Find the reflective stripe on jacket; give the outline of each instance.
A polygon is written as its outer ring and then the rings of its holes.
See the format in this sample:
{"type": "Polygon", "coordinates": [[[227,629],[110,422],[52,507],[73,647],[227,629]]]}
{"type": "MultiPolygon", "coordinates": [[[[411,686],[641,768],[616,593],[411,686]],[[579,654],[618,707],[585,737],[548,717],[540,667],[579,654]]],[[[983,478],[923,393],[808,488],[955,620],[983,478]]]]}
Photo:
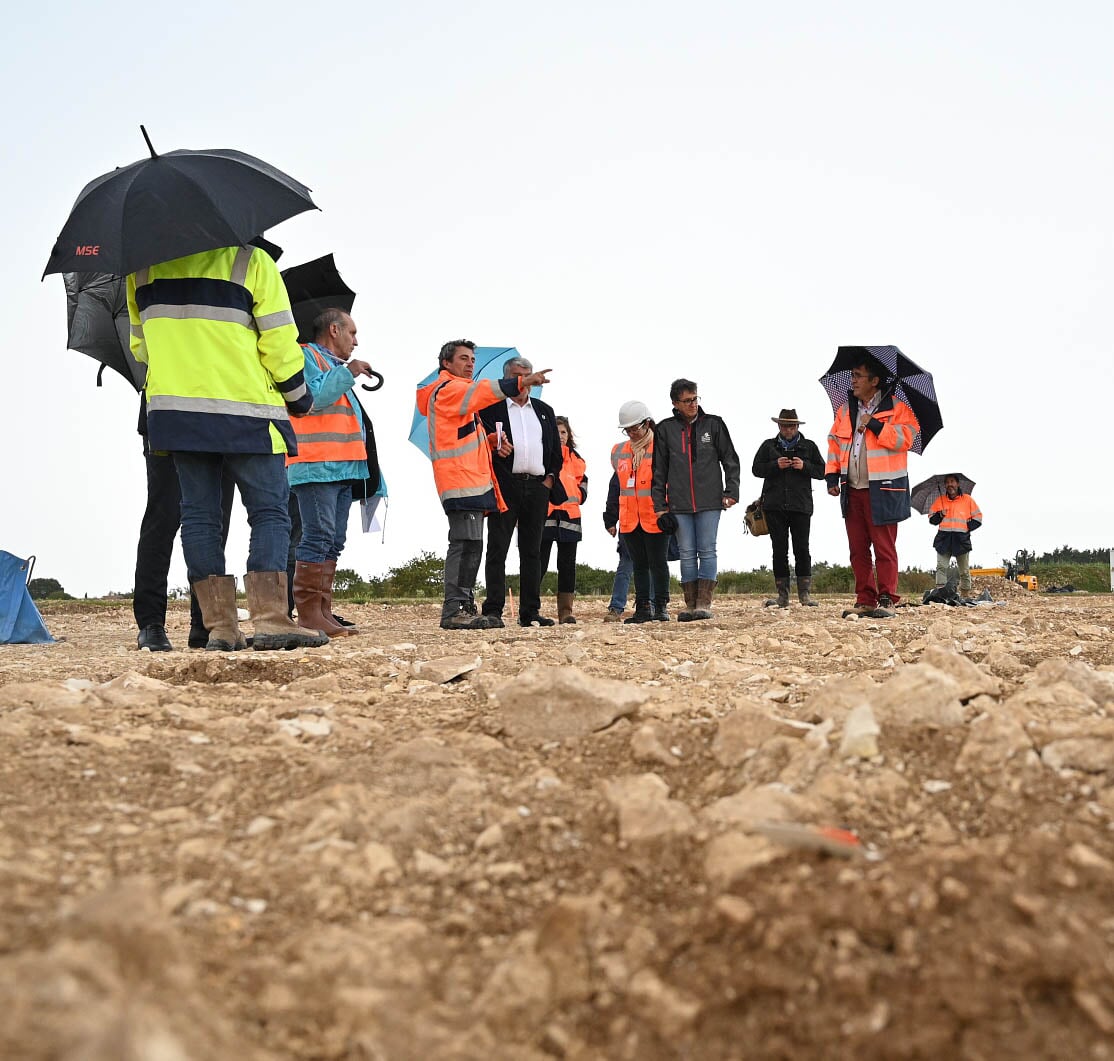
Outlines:
{"type": "Polygon", "coordinates": [[[662,533],[657,524],[652,495],[654,439],[652,439],[636,471],[633,467],[633,454],[629,440],[615,445],[612,450],[611,461],[619,482],[619,531],[627,534],[640,525],[646,533],[662,533]]]}
{"type": "Polygon", "coordinates": [[[226,246],[144,268],[126,278],[133,355],[147,366],[148,434],[151,450],[250,453],[297,453],[297,444],[287,410],[299,416],[309,411],[313,400],[304,382],[304,362],[284,282],[273,260],[259,248],[226,246]]]}
{"type": "MultiPolygon", "coordinates": [[[[864,432],[871,505],[871,519],[876,526],[902,522],[910,516],[909,483],[907,472],[907,452],[913,445],[919,426],[911,408],[891,395],[883,398],[864,432]]],[[[849,502],[847,478],[855,425],[858,415],[858,401],[852,396],[848,404],[840,407],[828,438],[828,451],[825,475],[829,487],[840,486],[842,513],[846,519],[849,502]]]]}
{"type": "Polygon", "coordinates": [[[570,450],[568,446],[562,445],[561,450],[563,460],[560,473],[560,479],[568,498],[567,502],[557,505],[550,503],[545,527],[550,534],[556,533],[556,540],[561,541],[581,540],[582,534],[580,505],[587,499],[587,490],[586,463],[575,450],[570,450]]]}
{"type": "MultiPolygon", "coordinates": [[[[361,417],[354,407],[352,399],[347,391],[329,405],[319,408],[317,402],[306,416],[296,419],[292,424],[298,439],[298,453],[287,457],[286,466],[302,463],[366,462],[367,454],[361,417]]],[[[310,387],[318,386],[330,372],[338,371],[348,377],[349,391],[355,382],[348,369],[342,364],[331,363],[314,345],[304,345],[303,349],[308,379],[314,367],[318,370],[310,387]]],[[[344,474],[338,474],[337,481],[357,477],[348,469],[344,469],[344,474]]]]}
{"type": "Polygon", "coordinates": [[[445,511],[506,511],[506,506],[494,477],[490,447],[477,412],[518,392],[520,376],[502,380],[473,380],[456,376],[442,368],[437,378],[417,390],[417,408],[427,418],[430,456],[437,491],[445,511]]]}
{"type": "Polygon", "coordinates": [[[943,555],[960,556],[970,552],[972,548],[970,532],[982,523],[982,513],[970,495],[960,494],[953,500],[949,500],[946,495],[941,495],[935,500],[930,508],[929,517],[938,512],[943,514],[943,519],[938,525],[938,532],[934,538],[933,547],[937,553],[943,555]]]}

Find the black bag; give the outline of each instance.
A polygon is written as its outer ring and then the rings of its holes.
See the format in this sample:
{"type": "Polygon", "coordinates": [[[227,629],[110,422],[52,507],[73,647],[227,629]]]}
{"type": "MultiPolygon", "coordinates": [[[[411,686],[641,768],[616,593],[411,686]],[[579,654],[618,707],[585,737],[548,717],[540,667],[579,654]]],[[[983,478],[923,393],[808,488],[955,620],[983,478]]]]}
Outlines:
{"type": "Polygon", "coordinates": [[[745,527],[744,532],[756,536],[761,536],[769,534],[769,530],[762,504],[761,497],[748,505],[745,511],[745,527]]]}

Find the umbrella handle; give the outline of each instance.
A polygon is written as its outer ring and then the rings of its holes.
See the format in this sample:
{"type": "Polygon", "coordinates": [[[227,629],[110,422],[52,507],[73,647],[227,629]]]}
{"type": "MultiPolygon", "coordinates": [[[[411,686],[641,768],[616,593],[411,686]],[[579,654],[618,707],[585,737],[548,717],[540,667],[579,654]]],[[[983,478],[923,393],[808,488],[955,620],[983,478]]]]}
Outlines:
{"type": "Polygon", "coordinates": [[[368,374],[378,380],[373,384],[361,384],[362,389],[366,391],[373,392],[378,390],[384,385],[384,377],[379,373],[373,370],[368,374]]]}

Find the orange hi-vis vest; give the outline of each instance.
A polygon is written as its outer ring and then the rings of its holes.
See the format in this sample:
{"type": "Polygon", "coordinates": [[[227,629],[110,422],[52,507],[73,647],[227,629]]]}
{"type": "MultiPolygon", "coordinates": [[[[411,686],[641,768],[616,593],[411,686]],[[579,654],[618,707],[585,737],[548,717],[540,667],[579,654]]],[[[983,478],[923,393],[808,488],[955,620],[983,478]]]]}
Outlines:
{"type": "Polygon", "coordinates": [[[651,492],[653,475],[652,466],[654,440],[652,439],[636,471],[633,466],[633,453],[629,440],[614,446],[611,455],[611,462],[619,481],[619,532],[628,533],[640,526],[646,533],[661,533],[655,514],[651,492]]]}
{"type": "Polygon", "coordinates": [[[982,512],[969,494],[960,494],[953,500],[949,500],[946,494],[942,494],[932,503],[929,515],[939,512],[943,513],[945,519],[938,525],[938,531],[965,534],[969,532],[968,521],[975,520],[981,524],[983,519],[982,512]]]}
{"type": "Polygon", "coordinates": [[[419,411],[427,418],[430,456],[436,488],[445,511],[503,512],[507,509],[493,471],[491,451],[484,428],[477,415],[480,410],[510,397],[499,380],[475,380],[456,376],[443,368],[436,378],[417,390],[416,403],[419,411]]]}
{"type": "MultiPolygon", "coordinates": [[[[872,522],[876,525],[894,524],[910,517],[907,453],[911,448],[920,429],[915,416],[908,405],[888,394],[880,403],[872,417],[883,425],[877,434],[868,427],[864,429],[872,522]]],[[[825,471],[828,487],[841,486],[841,508],[846,519],[849,502],[847,479],[855,429],[855,423],[848,405],[843,405],[838,412],[828,437],[828,451],[825,471]]],[[[856,418],[859,403],[852,398],[856,418]]]]}
{"type": "MultiPolygon", "coordinates": [[[[349,396],[345,393],[333,404],[323,409],[314,408],[303,417],[291,420],[298,439],[298,455],[286,457],[286,465],[311,462],[352,461],[367,461],[367,448],[363,435],[360,415],[355,409],[349,396]]],[[[302,345],[303,351],[313,356],[319,368],[325,373],[334,367],[314,347],[302,345]]]]}
{"type": "Polygon", "coordinates": [[[560,475],[568,500],[559,505],[550,504],[548,510],[549,517],[559,512],[565,514],[579,526],[581,518],[580,502],[583,498],[582,485],[585,481],[586,463],[580,455],[565,445],[561,445],[563,462],[560,475]]]}

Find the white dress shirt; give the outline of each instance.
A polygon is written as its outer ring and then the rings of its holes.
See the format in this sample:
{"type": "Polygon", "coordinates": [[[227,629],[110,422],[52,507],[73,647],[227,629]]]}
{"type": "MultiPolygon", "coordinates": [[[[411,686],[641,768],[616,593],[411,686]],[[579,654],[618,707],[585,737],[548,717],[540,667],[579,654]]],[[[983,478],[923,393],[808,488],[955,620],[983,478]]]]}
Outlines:
{"type": "Polygon", "coordinates": [[[545,474],[541,423],[530,399],[521,406],[509,398],[506,402],[509,426],[513,442],[512,465],[512,472],[518,474],[529,474],[541,476],[545,474]]]}
{"type": "MultiPolygon", "coordinates": [[[[869,474],[866,457],[865,426],[861,433],[854,424],[848,474],[848,485],[854,489],[869,488],[869,474]]],[[[873,415],[881,401],[882,392],[878,389],[869,401],[859,402],[858,413],[861,418],[864,413],[873,415]]]]}

